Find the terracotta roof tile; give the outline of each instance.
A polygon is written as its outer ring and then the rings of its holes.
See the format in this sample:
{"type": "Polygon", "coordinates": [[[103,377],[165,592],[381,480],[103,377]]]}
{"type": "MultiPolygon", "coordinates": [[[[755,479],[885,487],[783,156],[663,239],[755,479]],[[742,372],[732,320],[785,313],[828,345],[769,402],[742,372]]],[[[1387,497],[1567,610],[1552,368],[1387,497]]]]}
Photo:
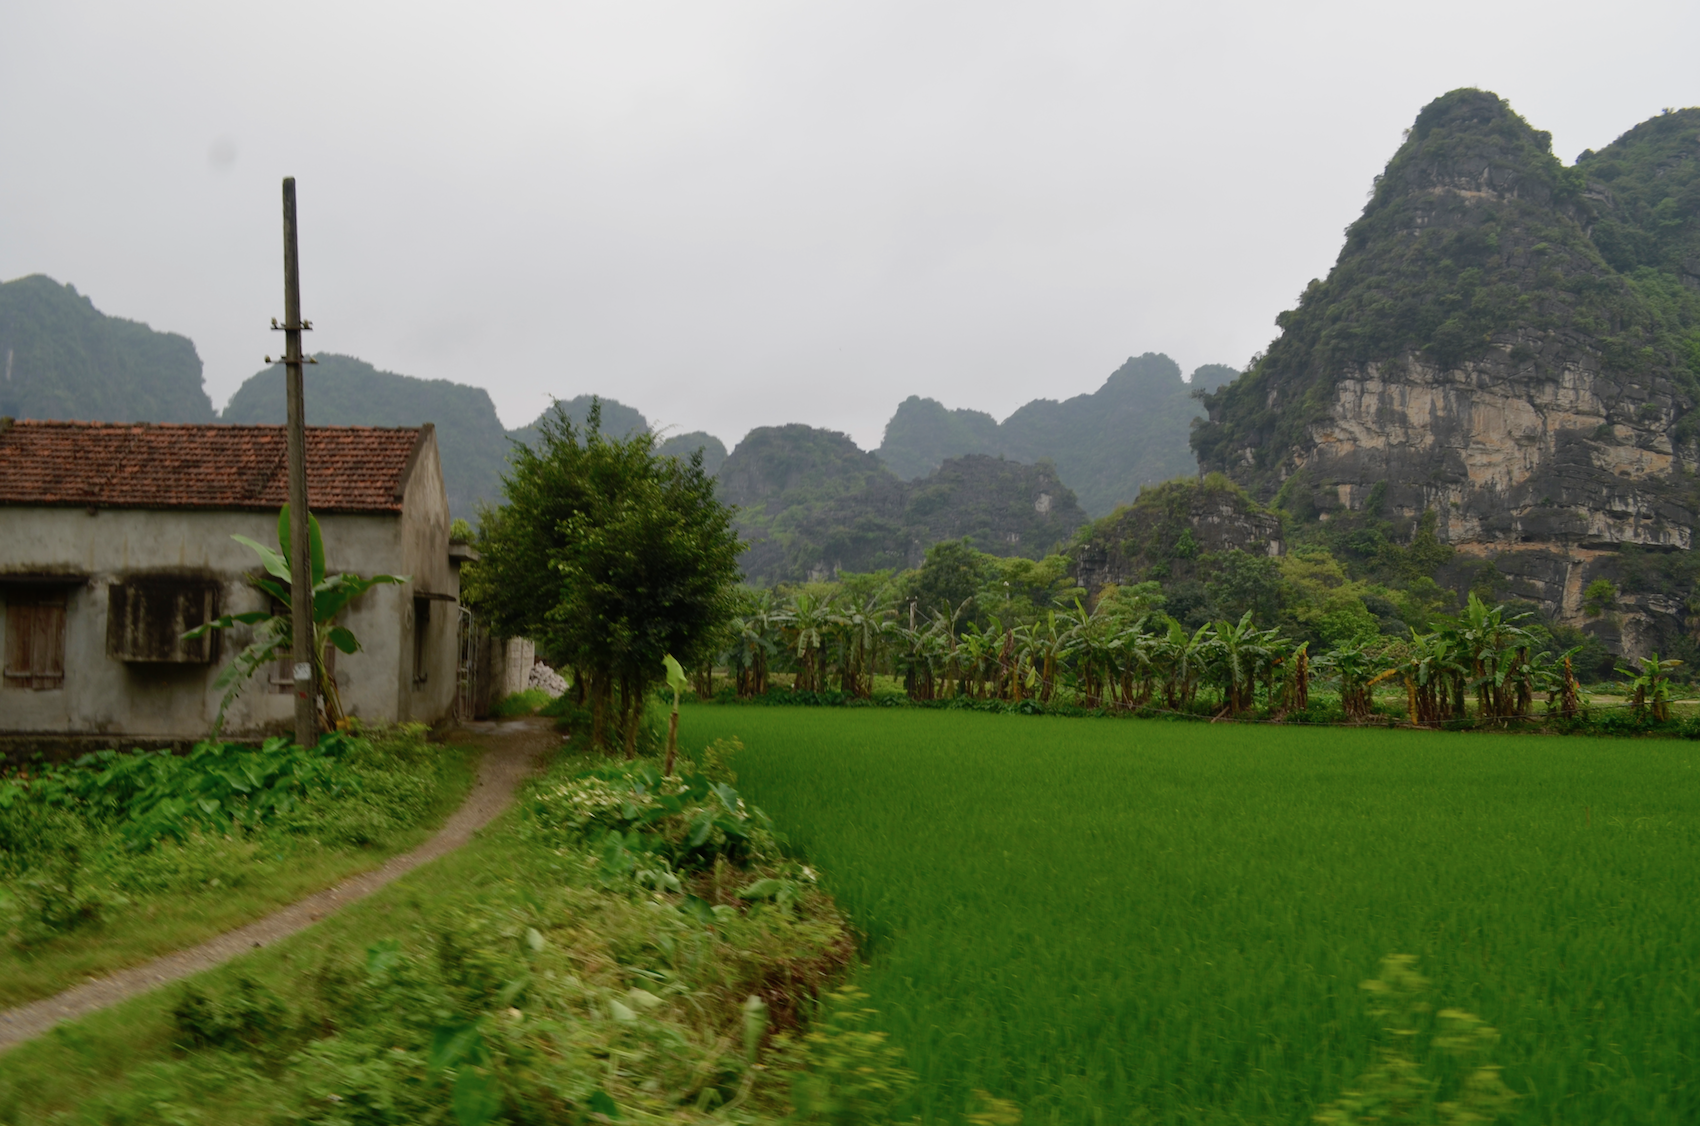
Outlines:
{"type": "MultiPolygon", "coordinates": [[[[0,504],[140,508],[199,508],[275,510],[288,500],[285,427],[255,425],[149,424],[21,420],[0,431],[0,504]]],[[[428,428],[308,427],[307,434],[309,505],[318,512],[400,512],[402,486],[428,428]]]]}

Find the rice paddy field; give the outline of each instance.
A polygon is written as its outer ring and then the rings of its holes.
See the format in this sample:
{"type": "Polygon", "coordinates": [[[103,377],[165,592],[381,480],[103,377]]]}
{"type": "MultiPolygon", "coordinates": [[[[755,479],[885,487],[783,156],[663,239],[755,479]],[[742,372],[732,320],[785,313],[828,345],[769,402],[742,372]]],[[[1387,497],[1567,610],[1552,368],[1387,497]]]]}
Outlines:
{"type": "Polygon", "coordinates": [[[975,1088],[1018,1103],[1028,1123],[1303,1123],[1350,1085],[1386,1041],[1360,987],[1387,953],[1416,954],[1434,1007],[1470,1010],[1502,1033],[1489,1054],[1519,1098],[1506,1120],[1521,1123],[1693,1123],[1700,1111],[1700,745],[1682,742],[1067,719],[901,709],[775,708],[697,705],[682,714],[682,743],[739,737],[739,790],[771,812],[867,935],[859,985],[920,1082],[895,1119],[958,1123],[975,1088]]]}

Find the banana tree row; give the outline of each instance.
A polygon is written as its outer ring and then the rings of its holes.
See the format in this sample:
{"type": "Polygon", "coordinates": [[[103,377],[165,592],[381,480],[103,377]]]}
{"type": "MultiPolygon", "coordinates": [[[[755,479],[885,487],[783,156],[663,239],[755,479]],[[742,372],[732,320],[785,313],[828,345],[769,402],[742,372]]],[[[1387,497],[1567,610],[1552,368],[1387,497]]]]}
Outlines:
{"type": "MultiPolygon", "coordinates": [[[[1190,631],[1161,612],[1136,612],[1113,600],[1049,611],[1036,621],[1004,622],[994,615],[963,625],[969,603],[923,611],[914,602],[900,607],[878,598],[825,600],[803,593],[782,601],[770,593],[760,596],[732,626],[732,644],[722,657],[740,697],[764,694],[772,671],[792,671],[795,691],[838,690],[866,698],[878,673],[899,677],[909,697],[920,702],[950,697],[1050,702],[1064,693],[1083,708],[1197,710],[1203,705],[1223,716],[1261,710],[1276,714],[1307,710],[1313,678],[1333,685],[1348,720],[1368,719],[1377,685],[1392,682],[1404,686],[1410,722],[1429,726],[1472,714],[1491,721],[1528,717],[1543,694],[1552,713],[1574,717],[1582,705],[1569,653],[1544,651],[1530,614],[1470,598],[1463,614],[1429,633],[1343,642],[1313,657],[1307,645],[1255,624],[1249,611],[1237,621],[1216,621],[1190,631]]],[[[1658,719],[1668,717],[1669,671],[1678,663],[1654,657],[1639,670],[1626,669],[1637,708],[1658,719]]]]}

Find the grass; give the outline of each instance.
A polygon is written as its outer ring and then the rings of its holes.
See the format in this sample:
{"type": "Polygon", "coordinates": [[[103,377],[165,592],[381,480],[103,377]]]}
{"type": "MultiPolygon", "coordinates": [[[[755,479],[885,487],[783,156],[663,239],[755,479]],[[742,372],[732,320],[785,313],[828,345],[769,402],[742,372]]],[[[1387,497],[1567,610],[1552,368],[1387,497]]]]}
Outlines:
{"type": "Polygon", "coordinates": [[[0,1123],[259,1124],[275,1122],[415,1126],[458,1121],[460,1078],[494,1076],[501,1091],[499,1121],[606,1122],[591,1111],[610,1112],[623,1122],[772,1122],[785,1103],[785,1064],[799,1052],[770,1051],[771,1069],[750,1067],[743,1052],[744,1004],[753,992],[769,998],[772,1027],[783,1027],[792,1011],[783,1001],[804,997],[842,965],[850,945],[834,907],[816,892],[796,911],[753,906],[735,894],[757,872],[721,864],[690,887],[716,901],[708,924],[678,909],[684,897],[607,874],[604,849],[594,855],[544,812],[561,807],[561,786],[588,762],[564,757],[505,814],[461,848],[299,934],[191,979],[67,1025],[0,1056],[0,1123]],[[176,1008],[192,991],[227,1009],[244,984],[279,1007],[246,1042],[194,1047],[176,1008]],[[444,1030],[475,1029],[489,1050],[484,1064],[432,1065],[444,1030]]]}
{"type": "Polygon", "coordinates": [[[895,1118],[956,1123],[976,1087],[1020,1104],[1027,1123],[1304,1123],[1369,1065],[1380,1034],[1358,988],[1389,952],[1418,955],[1436,1006],[1471,1010],[1503,1034],[1490,1054],[1520,1098],[1510,1120],[1525,1123],[1676,1123],[1700,1120],[1700,749],[1693,742],[1081,720],[900,709],[789,709],[690,705],[681,718],[682,743],[740,737],[740,787],[786,829],[866,936],[861,986],[921,1082],[895,1118]]]}
{"type": "Polygon", "coordinates": [[[321,800],[325,817],[298,817],[295,832],[264,830],[250,835],[195,832],[181,843],[165,840],[139,855],[124,848],[108,830],[94,842],[81,879],[112,903],[95,923],[65,930],[42,942],[0,941],[0,1008],[48,996],[88,979],[198,944],[378,864],[421,843],[465,797],[476,773],[474,749],[424,744],[422,730],[400,729],[380,738],[368,769],[373,784],[340,800],[321,800]]]}
{"type": "Polygon", "coordinates": [[[530,688],[517,693],[510,694],[495,702],[490,709],[490,718],[515,718],[534,714],[555,700],[556,696],[541,688],[530,688]]]}

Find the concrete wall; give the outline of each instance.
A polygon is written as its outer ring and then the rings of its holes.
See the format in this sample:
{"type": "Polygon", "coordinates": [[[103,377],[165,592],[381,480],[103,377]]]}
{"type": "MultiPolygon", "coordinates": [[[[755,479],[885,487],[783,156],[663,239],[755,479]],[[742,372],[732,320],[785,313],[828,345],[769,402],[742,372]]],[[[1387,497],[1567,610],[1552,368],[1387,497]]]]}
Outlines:
{"type": "Polygon", "coordinates": [[[433,435],[425,442],[406,482],[402,516],[397,523],[399,561],[389,573],[409,575],[410,581],[403,591],[402,644],[396,678],[395,718],[432,723],[449,715],[453,711],[456,685],[459,572],[448,556],[450,517],[446,493],[442,484],[439,454],[433,435]],[[426,647],[429,663],[424,682],[415,681],[413,666],[414,599],[426,596],[430,605],[426,647]]]}
{"type": "Polygon", "coordinates": [[[517,638],[511,638],[493,642],[501,647],[502,657],[500,678],[493,691],[492,700],[498,700],[506,696],[522,692],[527,689],[531,670],[535,662],[535,643],[529,640],[517,638]]]}
{"type": "MultiPolygon", "coordinates": [[[[194,739],[208,734],[224,692],[213,685],[220,671],[252,638],[245,626],[223,633],[212,664],[154,665],[127,663],[107,656],[109,587],[142,574],[196,576],[217,583],[221,614],[267,608],[267,598],[249,585],[249,576],[261,574],[254,552],[229,537],[239,533],[266,545],[276,543],[276,513],[193,510],[86,509],[0,506],[0,632],[4,626],[4,599],[22,589],[7,583],[6,574],[72,571],[82,577],[68,589],[64,687],[51,691],[0,687],[0,733],[194,739]]],[[[415,465],[401,515],[321,514],[328,570],[409,575],[409,584],[378,586],[353,602],[340,619],[362,643],[361,653],[336,655],[335,676],[345,709],[364,719],[436,721],[450,714],[455,693],[458,572],[448,559],[448,514],[434,442],[428,440],[415,465]],[[439,595],[431,604],[425,680],[413,681],[414,594],[439,595]]],[[[292,727],[293,697],[273,690],[264,670],[248,684],[227,713],[225,733],[234,737],[287,732],[292,727]]]]}

